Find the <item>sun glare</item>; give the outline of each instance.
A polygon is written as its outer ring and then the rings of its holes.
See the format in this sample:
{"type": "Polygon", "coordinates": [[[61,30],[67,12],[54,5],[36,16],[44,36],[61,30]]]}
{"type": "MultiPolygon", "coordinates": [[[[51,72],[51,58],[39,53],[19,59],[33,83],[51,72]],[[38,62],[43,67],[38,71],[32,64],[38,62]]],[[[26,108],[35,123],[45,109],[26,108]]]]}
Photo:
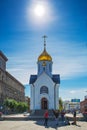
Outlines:
{"type": "Polygon", "coordinates": [[[46,25],[48,25],[49,23],[49,26],[52,20],[53,22],[53,15],[54,17],[53,13],[53,9],[50,3],[50,2],[43,0],[40,1],[40,0],[35,1],[37,0],[32,0],[32,1],[28,7],[27,10],[27,14],[29,21],[30,23],[31,21],[32,27],[37,27],[38,26],[42,28],[44,28],[44,26],[47,27],[46,25]]]}
{"type": "Polygon", "coordinates": [[[37,5],[34,10],[35,15],[39,17],[43,17],[45,13],[45,9],[44,6],[40,5],[37,5]]]}

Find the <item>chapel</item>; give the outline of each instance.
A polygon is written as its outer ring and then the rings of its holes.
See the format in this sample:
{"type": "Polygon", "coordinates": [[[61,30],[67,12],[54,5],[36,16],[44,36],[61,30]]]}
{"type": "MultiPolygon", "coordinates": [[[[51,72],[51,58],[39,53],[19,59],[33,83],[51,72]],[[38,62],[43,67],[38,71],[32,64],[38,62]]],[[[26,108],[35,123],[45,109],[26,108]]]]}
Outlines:
{"type": "Polygon", "coordinates": [[[51,55],[47,52],[46,45],[46,36],[43,36],[44,40],[44,45],[43,52],[38,56],[37,63],[37,74],[35,75],[30,75],[30,79],[29,82],[31,94],[30,95],[30,109],[33,110],[37,110],[46,109],[50,110],[51,109],[58,110],[59,106],[59,93],[60,79],[60,75],[58,74],[52,74],[52,69],[53,61],[51,55]]]}

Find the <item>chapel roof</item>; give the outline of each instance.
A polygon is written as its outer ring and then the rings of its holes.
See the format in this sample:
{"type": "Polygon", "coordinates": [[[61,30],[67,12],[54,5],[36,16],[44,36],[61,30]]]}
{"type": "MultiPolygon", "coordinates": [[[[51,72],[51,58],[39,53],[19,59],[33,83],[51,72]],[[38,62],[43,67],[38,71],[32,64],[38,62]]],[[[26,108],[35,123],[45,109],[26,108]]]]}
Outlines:
{"type": "MultiPolygon", "coordinates": [[[[55,74],[51,76],[53,77],[52,78],[53,82],[57,83],[55,84],[60,84],[60,75],[59,74],[55,74]]],[[[37,75],[31,75],[30,78],[29,84],[33,84],[37,79],[37,75]]]]}

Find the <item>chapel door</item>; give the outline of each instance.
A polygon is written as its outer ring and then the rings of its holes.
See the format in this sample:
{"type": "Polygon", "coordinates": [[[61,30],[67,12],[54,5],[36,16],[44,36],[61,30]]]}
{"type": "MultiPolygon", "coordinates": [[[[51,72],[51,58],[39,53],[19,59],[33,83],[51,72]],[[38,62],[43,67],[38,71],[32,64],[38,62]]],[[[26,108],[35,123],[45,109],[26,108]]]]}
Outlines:
{"type": "Polygon", "coordinates": [[[48,109],[48,102],[46,98],[42,98],[41,101],[41,109],[48,109]]]}

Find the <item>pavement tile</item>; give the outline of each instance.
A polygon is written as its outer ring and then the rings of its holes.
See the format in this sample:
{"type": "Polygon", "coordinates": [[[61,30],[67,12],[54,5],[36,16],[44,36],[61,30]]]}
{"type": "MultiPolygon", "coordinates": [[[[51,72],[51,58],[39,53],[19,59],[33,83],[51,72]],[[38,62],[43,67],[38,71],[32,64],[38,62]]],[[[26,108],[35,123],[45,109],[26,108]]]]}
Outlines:
{"type": "Polygon", "coordinates": [[[79,121],[77,122],[77,126],[75,125],[69,125],[65,126],[61,123],[63,122],[59,122],[59,126],[57,126],[55,125],[55,121],[48,121],[48,127],[46,127],[42,124],[44,124],[44,120],[39,120],[35,121],[30,120],[26,121],[0,121],[0,130],[87,130],[87,122],[79,121]]]}

